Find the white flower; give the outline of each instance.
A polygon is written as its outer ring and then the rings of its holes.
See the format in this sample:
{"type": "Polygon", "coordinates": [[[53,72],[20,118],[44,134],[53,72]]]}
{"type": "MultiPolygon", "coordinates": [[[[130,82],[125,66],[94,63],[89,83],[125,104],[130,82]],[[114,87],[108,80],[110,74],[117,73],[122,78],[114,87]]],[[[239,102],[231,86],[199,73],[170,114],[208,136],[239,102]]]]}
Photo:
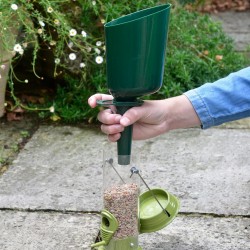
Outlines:
{"type": "Polygon", "coordinates": [[[75,36],[77,33],[78,32],[74,29],[71,29],[69,32],[70,37],[71,36],[75,36]]]}
{"type": "Polygon", "coordinates": [[[53,9],[50,5],[47,9],[48,14],[49,13],[52,13],[53,11],[53,9]]]}
{"type": "Polygon", "coordinates": [[[96,5],[96,1],[92,1],[92,5],[96,5]]]}
{"type": "Polygon", "coordinates": [[[51,40],[49,44],[52,46],[56,45],[56,41],[52,40],[51,40]]]}
{"type": "Polygon", "coordinates": [[[22,48],[21,50],[17,52],[21,55],[23,55],[24,51],[22,48]]]}
{"type": "Polygon", "coordinates": [[[54,22],[54,24],[59,25],[60,23],[61,22],[57,19],[55,19],[54,22]]]}
{"type": "Polygon", "coordinates": [[[86,48],[87,52],[91,52],[92,48],[90,47],[88,47],[86,48]]]}
{"type": "Polygon", "coordinates": [[[75,60],[76,58],[76,54],[74,53],[70,53],[69,56],[70,61],[71,60],[75,60]]]}
{"type": "Polygon", "coordinates": [[[11,4],[11,9],[15,10],[19,9],[18,8],[17,4],[11,4]]]}
{"type": "Polygon", "coordinates": [[[102,53],[101,52],[98,48],[95,48],[95,52],[98,54],[102,53]]]}
{"type": "Polygon", "coordinates": [[[101,23],[104,24],[106,22],[105,19],[101,19],[101,23]]]}
{"type": "Polygon", "coordinates": [[[23,50],[21,45],[19,44],[15,44],[14,47],[14,51],[19,52],[22,50],[23,50]]]}
{"type": "Polygon", "coordinates": [[[0,68],[3,70],[5,70],[6,66],[7,65],[2,64],[0,68]]]}
{"type": "Polygon", "coordinates": [[[40,27],[37,31],[38,34],[42,34],[43,32],[43,31],[40,27]]]}
{"type": "Polygon", "coordinates": [[[28,83],[29,82],[28,79],[24,79],[26,80],[23,82],[28,83]]]}
{"type": "Polygon", "coordinates": [[[95,59],[95,60],[97,64],[101,64],[103,61],[103,57],[101,56],[97,56],[95,59]]]}
{"type": "Polygon", "coordinates": [[[83,37],[86,37],[87,35],[88,34],[84,31],[81,32],[81,33],[83,37]]]}
{"type": "Polygon", "coordinates": [[[45,25],[45,23],[44,22],[40,20],[39,23],[43,28],[45,25]]]}
{"type": "Polygon", "coordinates": [[[86,64],[82,62],[81,64],[80,62],[80,68],[84,68],[86,65],[86,64]]]}
{"type": "Polygon", "coordinates": [[[74,44],[72,43],[74,42],[69,42],[68,45],[69,48],[72,48],[74,44]]]}
{"type": "Polygon", "coordinates": [[[58,58],[55,59],[55,64],[59,64],[60,63],[60,59],[58,58]]]}
{"type": "Polygon", "coordinates": [[[96,46],[101,46],[102,44],[102,42],[101,41],[97,41],[96,44],[96,46]]]}
{"type": "Polygon", "coordinates": [[[51,113],[54,113],[55,111],[54,105],[53,107],[52,105],[49,109],[51,113]]]}

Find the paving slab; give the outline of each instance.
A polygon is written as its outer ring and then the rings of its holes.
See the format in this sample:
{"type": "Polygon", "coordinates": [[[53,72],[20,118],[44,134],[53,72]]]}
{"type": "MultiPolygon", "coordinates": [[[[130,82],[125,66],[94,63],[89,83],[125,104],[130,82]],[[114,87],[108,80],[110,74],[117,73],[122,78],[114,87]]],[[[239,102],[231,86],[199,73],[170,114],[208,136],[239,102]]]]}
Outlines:
{"type": "Polygon", "coordinates": [[[32,120],[28,115],[26,118],[21,120],[22,121],[9,122],[3,118],[1,119],[0,117],[0,174],[6,170],[7,170],[8,166],[16,157],[18,153],[26,142],[38,127],[38,123],[36,119],[32,118],[32,120]]]}
{"type": "Polygon", "coordinates": [[[223,124],[218,127],[224,128],[233,129],[250,129],[250,118],[244,118],[246,119],[242,119],[226,123],[223,124]]]}
{"type": "MultiPolygon", "coordinates": [[[[142,175],[151,187],[161,187],[178,196],[181,202],[181,212],[210,213],[228,215],[250,215],[250,159],[249,155],[250,149],[250,131],[246,129],[212,129],[208,130],[194,129],[174,131],[153,139],[133,144],[133,154],[140,150],[142,175]]],[[[97,130],[87,128],[42,126],[35,134],[6,173],[0,178],[0,208],[43,209],[74,211],[100,211],[102,207],[102,150],[106,137],[97,130]]],[[[109,143],[110,151],[115,151],[116,143],[109,143]]]]}
{"type": "MultiPolygon", "coordinates": [[[[73,249],[90,250],[90,246],[95,240],[98,230],[100,222],[99,216],[92,214],[82,214],[78,213],[70,214],[65,214],[45,212],[0,211],[0,249],[19,250],[25,249],[29,250],[64,250],[73,249]]],[[[234,250],[244,250],[249,249],[249,238],[250,218],[216,218],[209,216],[187,216],[179,215],[169,226],[157,232],[148,234],[143,234],[139,236],[139,241],[144,250],[212,250],[234,250]]]]}
{"type": "Polygon", "coordinates": [[[102,171],[101,166],[102,162],[101,151],[101,144],[106,140],[106,136],[95,130],[65,126],[61,127],[47,126],[41,126],[10,167],[8,171],[4,173],[0,179],[0,207],[5,208],[40,209],[46,209],[76,211],[93,211],[100,210],[101,206],[102,184],[102,171]]]}
{"type": "MultiPolygon", "coordinates": [[[[134,142],[132,153],[141,155],[140,167],[142,176],[151,187],[162,187],[179,197],[181,204],[181,213],[173,223],[159,232],[139,236],[143,250],[193,249],[215,250],[234,249],[241,250],[245,249],[249,241],[250,212],[250,159],[249,155],[250,147],[250,129],[231,129],[217,128],[205,130],[198,129],[193,129],[173,131],[156,138],[144,141],[134,142]]],[[[95,213],[102,209],[102,150],[107,141],[106,137],[99,130],[87,127],[81,128],[69,126],[41,126],[36,132],[6,172],[0,177],[0,249],[22,249],[90,249],[89,244],[93,242],[99,230],[100,218],[95,213]],[[71,226],[71,220],[76,223],[71,226]]],[[[116,143],[108,143],[110,153],[115,153],[116,143]]]]}
{"type": "Polygon", "coordinates": [[[95,240],[96,234],[97,236],[100,222],[99,216],[92,214],[66,214],[42,212],[4,211],[0,211],[0,249],[17,250],[68,250],[72,249],[77,250],[89,250],[91,245],[95,240]]]}
{"type": "Polygon", "coordinates": [[[163,187],[180,198],[181,204],[181,212],[211,213],[229,215],[250,215],[250,159],[249,155],[250,149],[250,130],[244,129],[215,129],[206,130],[193,129],[174,131],[161,136],[155,139],[149,140],[145,142],[142,148],[142,152],[146,152],[142,163],[144,163],[142,167],[145,180],[152,186],[159,186],[163,187]]]}
{"type": "Polygon", "coordinates": [[[250,249],[250,218],[215,218],[207,216],[199,217],[201,216],[178,216],[169,226],[155,233],[145,234],[140,235],[140,244],[144,250],[230,250],[245,250],[250,249]]]}
{"type": "Polygon", "coordinates": [[[211,15],[214,20],[219,21],[222,25],[224,31],[234,40],[235,44],[236,50],[241,51],[245,51],[248,47],[249,49],[250,41],[250,32],[249,34],[250,26],[250,10],[242,12],[233,11],[229,11],[221,12],[214,14],[211,15]]]}

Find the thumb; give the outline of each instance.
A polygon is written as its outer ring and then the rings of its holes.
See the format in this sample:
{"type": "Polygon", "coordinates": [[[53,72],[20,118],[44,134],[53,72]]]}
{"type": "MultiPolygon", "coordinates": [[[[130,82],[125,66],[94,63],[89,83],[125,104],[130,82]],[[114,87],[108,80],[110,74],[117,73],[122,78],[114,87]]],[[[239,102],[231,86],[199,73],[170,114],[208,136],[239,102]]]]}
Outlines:
{"type": "Polygon", "coordinates": [[[120,120],[120,124],[124,126],[128,126],[134,123],[146,115],[146,110],[144,104],[143,105],[139,107],[135,107],[131,108],[127,111],[124,114],[120,120]]]}

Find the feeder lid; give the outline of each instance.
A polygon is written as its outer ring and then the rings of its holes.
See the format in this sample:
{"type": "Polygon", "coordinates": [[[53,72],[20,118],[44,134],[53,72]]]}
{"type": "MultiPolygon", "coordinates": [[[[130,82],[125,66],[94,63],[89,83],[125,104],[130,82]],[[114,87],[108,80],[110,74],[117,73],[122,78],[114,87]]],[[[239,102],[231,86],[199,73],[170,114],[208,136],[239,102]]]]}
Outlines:
{"type": "Polygon", "coordinates": [[[164,190],[159,188],[155,188],[147,191],[141,194],[139,198],[140,204],[140,233],[146,233],[158,231],[168,225],[176,216],[178,212],[179,208],[179,202],[177,198],[171,194],[164,190]],[[159,201],[161,205],[157,202],[159,201]],[[162,209],[164,207],[165,211],[162,209]]]}

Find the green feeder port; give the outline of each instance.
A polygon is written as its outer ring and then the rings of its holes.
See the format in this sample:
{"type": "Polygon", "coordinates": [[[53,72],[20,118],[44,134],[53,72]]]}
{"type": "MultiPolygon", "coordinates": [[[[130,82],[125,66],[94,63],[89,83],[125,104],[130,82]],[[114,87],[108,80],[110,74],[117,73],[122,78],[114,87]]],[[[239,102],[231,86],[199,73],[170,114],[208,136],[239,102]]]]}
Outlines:
{"type": "MultiPolygon", "coordinates": [[[[92,244],[91,247],[94,248],[108,245],[111,239],[118,227],[118,223],[117,219],[108,211],[104,210],[101,213],[102,217],[101,228],[101,233],[102,241],[92,244]]],[[[100,249],[99,247],[98,249],[100,249]]]]}
{"type": "Polygon", "coordinates": [[[117,220],[113,214],[106,210],[101,211],[102,218],[101,227],[101,235],[102,241],[95,243],[91,245],[91,248],[99,250],[124,250],[131,249],[142,250],[141,247],[132,247],[137,245],[138,243],[134,237],[128,237],[124,239],[114,240],[112,240],[112,238],[117,229],[119,224],[117,220]]]}

